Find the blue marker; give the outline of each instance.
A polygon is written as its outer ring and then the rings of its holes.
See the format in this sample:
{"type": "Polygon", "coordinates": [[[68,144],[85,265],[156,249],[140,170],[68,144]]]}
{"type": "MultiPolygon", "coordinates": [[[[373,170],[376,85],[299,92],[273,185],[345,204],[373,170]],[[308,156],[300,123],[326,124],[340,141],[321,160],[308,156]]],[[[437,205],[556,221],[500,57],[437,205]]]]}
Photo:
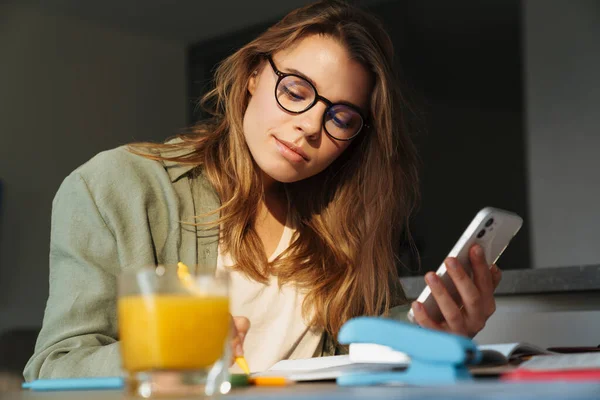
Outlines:
{"type": "Polygon", "coordinates": [[[66,391],[89,390],[118,390],[124,388],[124,379],[120,377],[96,377],[92,378],[79,378],[57,379],[43,379],[21,384],[23,389],[29,389],[35,391],[66,391]]]}

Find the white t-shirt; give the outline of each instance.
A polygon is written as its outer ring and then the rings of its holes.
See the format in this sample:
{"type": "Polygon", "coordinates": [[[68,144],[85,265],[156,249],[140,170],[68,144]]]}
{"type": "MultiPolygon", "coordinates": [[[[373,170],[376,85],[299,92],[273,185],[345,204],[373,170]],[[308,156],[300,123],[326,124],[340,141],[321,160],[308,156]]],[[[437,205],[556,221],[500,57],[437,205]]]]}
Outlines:
{"type": "MultiPolygon", "coordinates": [[[[267,284],[260,283],[250,279],[239,272],[230,270],[233,263],[229,254],[222,254],[219,247],[217,263],[217,270],[227,270],[230,274],[230,311],[233,316],[244,316],[250,320],[251,326],[244,342],[244,355],[252,372],[256,372],[266,370],[280,360],[287,359],[309,358],[313,356],[321,344],[323,329],[312,329],[307,326],[302,316],[302,306],[304,295],[298,291],[295,285],[287,284],[280,288],[276,277],[272,276],[267,284]]],[[[289,246],[294,230],[286,223],[281,239],[274,253],[269,258],[270,262],[289,246]]],[[[233,373],[242,373],[241,369],[235,364],[229,370],[233,373]]]]}

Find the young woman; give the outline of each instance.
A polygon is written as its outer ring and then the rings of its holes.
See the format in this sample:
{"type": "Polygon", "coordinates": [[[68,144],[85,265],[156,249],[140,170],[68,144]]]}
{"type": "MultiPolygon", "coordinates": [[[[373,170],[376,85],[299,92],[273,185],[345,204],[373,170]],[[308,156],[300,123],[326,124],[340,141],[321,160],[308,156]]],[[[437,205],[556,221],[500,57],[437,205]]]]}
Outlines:
{"type": "MultiPolygon", "coordinates": [[[[225,60],[216,71],[215,88],[203,100],[212,107],[213,118],[195,125],[189,134],[163,144],[139,144],[102,153],[67,176],[53,202],[50,261],[50,294],[36,350],[25,370],[25,378],[112,375],[119,373],[116,309],[116,278],[123,269],[144,264],[186,263],[211,265],[232,271],[231,309],[238,329],[234,352],[245,355],[253,371],[265,369],[281,359],[334,354],[337,350],[335,338],[344,321],[360,315],[385,315],[404,319],[408,306],[397,276],[397,250],[418,194],[415,149],[404,126],[403,99],[394,81],[392,43],[375,18],[340,1],[325,1],[296,10],[225,60]]],[[[488,266],[476,247],[472,249],[473,281],[454,260],[446,260],[465,306],[460,309],[431,273],[426,277],[447,321],[440,325],[432,321],[417,303],[413,304],[417,321],[421,326],[474,336],[494,310],[493,291],[500,278],[499,270],[488,266]]]]}

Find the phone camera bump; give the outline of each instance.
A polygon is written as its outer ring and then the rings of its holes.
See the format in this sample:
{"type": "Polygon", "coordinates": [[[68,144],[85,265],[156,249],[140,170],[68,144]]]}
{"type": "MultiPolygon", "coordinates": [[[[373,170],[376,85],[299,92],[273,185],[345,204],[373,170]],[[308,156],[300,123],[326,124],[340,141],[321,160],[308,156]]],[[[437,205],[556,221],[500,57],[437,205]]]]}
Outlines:
{"type": "Polygon", "coordinates": [[[492,218],[491,218],[485,223],[485,227],[489,227],[494,223],[494,219],[492,218]]]}
{"type": "Polygon", "coordinates": [[[483,237],[485,235],[486,231],[487,230],[483,229],[477,234],[477,238],[479,238],[479,239],[483,237]]]}

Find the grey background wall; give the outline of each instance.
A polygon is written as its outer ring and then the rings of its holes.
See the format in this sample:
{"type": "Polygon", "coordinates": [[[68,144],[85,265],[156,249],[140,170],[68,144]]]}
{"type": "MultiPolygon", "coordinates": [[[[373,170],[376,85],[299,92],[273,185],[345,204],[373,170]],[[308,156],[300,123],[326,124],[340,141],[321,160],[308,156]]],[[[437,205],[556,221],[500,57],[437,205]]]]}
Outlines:
{"type": "Polygon", "coordinates": [[[531,237],[533,267],[597,264],[600,262],[600,74],[600,2],[593,0],[559,1],[528,0],[523,2],[525,77],[526,124],[528,156],[528,183],[532,232],[531,237]]]}
{"type": "Polygon", "coordinates": [[[71,17],[49,15],[37,9],[0,5],[0,178],[4,185],[0,225],[0,332],[13,326],[40,326],[48,290],[48,254],[51,201],[63,178],[78,166],[100,151],[136,140],[158,140],[184,126],[186,118],[185,44],[180,42],[154,39],[107,28],[98,24],[71,17]]]}

